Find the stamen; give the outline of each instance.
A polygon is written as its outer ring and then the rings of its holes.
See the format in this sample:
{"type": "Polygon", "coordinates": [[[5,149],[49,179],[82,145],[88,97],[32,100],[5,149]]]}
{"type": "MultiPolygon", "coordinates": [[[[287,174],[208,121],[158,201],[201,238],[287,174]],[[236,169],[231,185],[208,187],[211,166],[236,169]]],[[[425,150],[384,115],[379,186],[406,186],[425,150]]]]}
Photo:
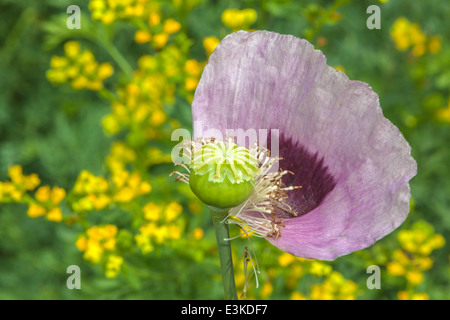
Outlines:
{"type": "Polygon", "coordinates": [[[270,172],[271,168],[280,159],[270,157],[270,151],[264,148],[256,145],[252,148],[251,153],[260,162],[260,173],[255,179],[255,188],[249,199],[237,207],[231,209],[228,216],[230,220],[234,218],[240,219],[235,223],[244,228],[250,229],[254,235],[265,237],[273,237],[277,238],[281,236],[281,228],[284,227],[283,220],[276,211],[281,211],[291,216],[296,216],[298,215],[284,199],[288,199],[287,192],[302,187],[294,186],[285,187],[282,182],[282,178],[287,174],[294,174],[287,170],[275,172],[270,172]]]}

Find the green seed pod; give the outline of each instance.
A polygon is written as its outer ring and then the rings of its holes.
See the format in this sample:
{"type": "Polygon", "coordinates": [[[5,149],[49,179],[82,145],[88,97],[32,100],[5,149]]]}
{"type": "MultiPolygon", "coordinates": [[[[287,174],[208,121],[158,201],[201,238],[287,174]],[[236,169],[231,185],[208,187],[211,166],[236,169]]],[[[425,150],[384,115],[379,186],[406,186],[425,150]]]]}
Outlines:
{"type": "Polygon", "coordinates": [[[211,142],[203,145],[202,148],[194,152],[191,165],[191,171],[189,181],[190,186],[195,195],[205,204],[221,209],[225,209],[237,206],[246,200],[251,194],[254,188],[255,176],[259,171],[257,159],[251,155],[249,150],[243,147],[239,147],[230,141],[226,144],[221,141],[217,142],[211,142]]]}

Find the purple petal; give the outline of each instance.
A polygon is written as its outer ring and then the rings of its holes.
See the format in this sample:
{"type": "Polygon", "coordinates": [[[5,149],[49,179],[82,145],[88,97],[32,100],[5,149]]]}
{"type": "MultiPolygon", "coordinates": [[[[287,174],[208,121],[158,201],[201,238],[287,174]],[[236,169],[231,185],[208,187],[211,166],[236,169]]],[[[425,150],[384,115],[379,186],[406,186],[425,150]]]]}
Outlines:
{"type": "Polygon", "coordinates": [[[237,32],[226,37],[214,51],[204,71],[196,92],[193,103],[194,136],[201,136],[207,129],[215,129],[223,135],[227,129],[278,129],[281,137],[280,152],[286,159],[280,163],[281,168],[294,171],[297,177],[290,181],[293,185],[302,184],[301,191],[291,193],[289,201],[302,215],[284,220],[280,238],[266,238],[273,244],[283,250],[301,257],[331,260],[339,256],[367,247],[399,226],[408,216],[410,192],[408,181],[417,173],[416,163],[410,154],[410,147],[398,129],[383,116],[378,97],[366,83],[349,80],[345,74],[327,66],[325,56],[306,41],[290,36],[264,31],[251,32],[237,32]]]}

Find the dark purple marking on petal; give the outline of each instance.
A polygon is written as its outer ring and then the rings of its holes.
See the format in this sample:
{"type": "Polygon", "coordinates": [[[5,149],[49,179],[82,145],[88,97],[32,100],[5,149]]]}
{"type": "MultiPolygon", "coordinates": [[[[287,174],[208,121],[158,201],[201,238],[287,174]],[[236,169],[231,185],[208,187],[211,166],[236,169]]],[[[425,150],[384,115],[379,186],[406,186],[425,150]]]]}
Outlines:
{"type": "MultiPolygon", "coordinates": [[[[290,171],[295,174],[288,174],[283,177],[283,183],[287,186],[295,186],[302,187],[294,190],[286,191],[289,197],[286,201],[298,215],[303,215],[318,207],[327,194],[333,190],[336,185],[335,179],[328,171],[324,158],[319,155],[308,152],[306,148],[298,143],[294,142],[292,139],[281,134],[279,144],[279,155],[282,159],[280,161],[280,169],[290,171]]],[[[283,218],[290,218],[294,216],[283,213],[283,218]]]]}

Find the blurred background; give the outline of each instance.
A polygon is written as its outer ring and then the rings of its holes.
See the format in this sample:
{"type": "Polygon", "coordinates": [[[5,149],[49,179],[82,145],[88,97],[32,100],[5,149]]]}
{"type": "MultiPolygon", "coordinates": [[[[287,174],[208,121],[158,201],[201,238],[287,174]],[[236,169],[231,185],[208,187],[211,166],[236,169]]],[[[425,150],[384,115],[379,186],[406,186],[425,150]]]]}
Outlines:
{"type": "MultiPolygon", "coordinates": [[[[369,248],[328,262],[296,258],[277,249],[263,239],[239,237],[232,242],[238,291],[250,299],[450,299],[450,251],[446,241],[450,234],[450,97],[449,1],[432,0],[424,2],[391,0],[378,1],[202,0],[93,0],[80,2],[53,0],[34,2],[19,0],[1,0],[0,8],[0,299],[222,299],[223,292],[215,239],[209,214],[191,193],[188,186],[167,176],[174,170],[169,153],[176,143],[169,138],[175,128],[192,129],[190,103],[208,57],[223,37],[236,30],[269,30],[305,38],[326,55],[329,65],[343,71],[352,79],[368,82],[379,95],[384,114],[401,130],[412,147],[412,154],[418,163],[418,174],[411,182],[411,214],[401,227],[369,248]],[[78,265],[81,270],[81,290],[69,290],[66,285],[69,265],[78,265]],[[260,269],[258,289],[250,263],[245,269],[244,247],[254,248],[260,269]],[[379,265],[381,272],[381,289],[370,290],[366,284],[369,265],[379,265]],[[365,11],[373,3],[380,8],[381,29],[369,29],[365,23],[372,14],[365,11]],[[80,7],[80,29],[69,29],[77,23],[77,11],[66,11],[73,4],[80,7]]],[[[239,236],[239,230],[231,229],[232,236],[239,236]]]]}

